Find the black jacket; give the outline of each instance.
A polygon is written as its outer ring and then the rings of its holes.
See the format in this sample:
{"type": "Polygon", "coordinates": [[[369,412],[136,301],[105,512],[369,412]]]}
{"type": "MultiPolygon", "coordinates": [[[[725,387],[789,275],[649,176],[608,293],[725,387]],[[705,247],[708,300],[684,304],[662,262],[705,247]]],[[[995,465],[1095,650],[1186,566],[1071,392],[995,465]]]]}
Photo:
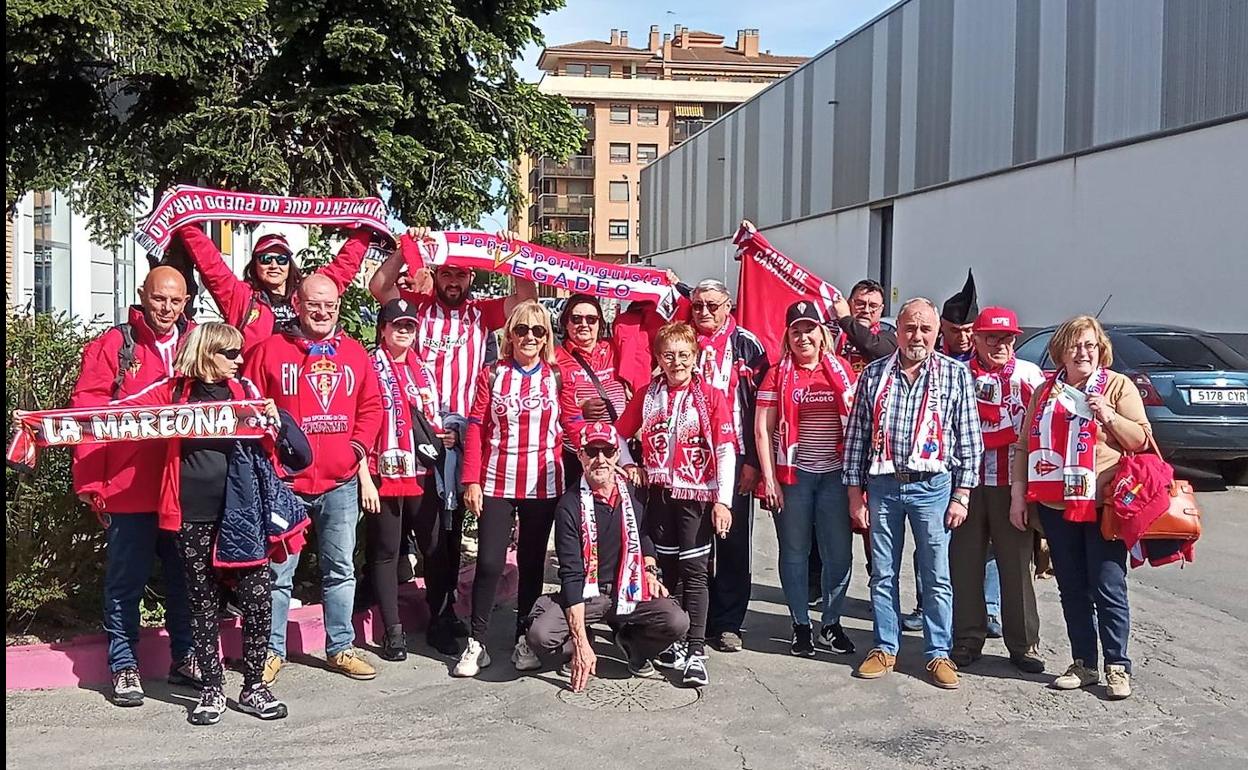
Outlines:
{"type": "Polygon", "coordinates": [[[895,332],[884,327],[877,333],[872,333],[869,328],[858,324],[852,316],[845,316],[837,321],[836,326],[846,334],[851,344],[858,349],[868,363],[872,361],[890,356],[896,351],[898,344],[895,332]]]}
{"type": "MultiPolygon", "coordinates": [[[[580,488],[579,484],[566,491],[557,503],[554,522],[555,548],[558,561],[558,574],[563,607],[567,608],[582,603],[586,575],[581,533],[582,522],[580,488]]],[[[595,518],[598,536],[599,586],[614,585],[618,577],[620,555],[622,548],[619,517],[623,515],[620,501],[613,507],[595,498],[595,518]]],[[[639,537],[643,555],[653,557],[655,552],[645,521],[645,509],[631,483],[624,482],[631,496],[639,530],[639,537]]]]}

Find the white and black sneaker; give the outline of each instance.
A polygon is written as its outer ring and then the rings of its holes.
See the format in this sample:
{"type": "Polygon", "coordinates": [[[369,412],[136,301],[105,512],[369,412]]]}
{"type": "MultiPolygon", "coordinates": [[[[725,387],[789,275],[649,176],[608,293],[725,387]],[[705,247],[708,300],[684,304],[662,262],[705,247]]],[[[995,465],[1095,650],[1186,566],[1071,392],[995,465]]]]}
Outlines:
{"type": "Polygon", "coordinates": [[[648,678],[656,676],[657,672],[653,664],[643,656],[639,655],[633,648],[626,635],[621,630],[614,633],[614,640],[624,657],[629,672],[634,676],[648,678]]]}
{"type": "Polygon", "coordinates": [[[687,650],[684,642],[675,642],[665,650],[654,660],[653,665],[659,668],[673,670],[680,670],[684,669],[687,661],[687,650]]]}
{"type": "Polygon", "coordinates": [[[840,623],[822,625],[818,637],[818,646],[826,650],[838,654],[852,654],[857,650],[840,623]]]}
{"type": "Polygon", "coordinates": [[[145,696],[137,668],[132,667],[119,670],[113,674],[113,692],[112,701],[115,705],[123,707],[142,706],[145,696]]]}
{"type": "Polygon", "coordinates": [[[265,720],[273,720],[285,718],[288,714],[287,706],[273,694],[269,688],[262,683],[257,683],[248,687],[244,687],[240,694],[238,701],[239,710],[265,720]]]}
{"type": "Polygon", "coordinates": [[[703,654],[695,654],[688,657],[683,670],[682,681],[683,685],[687,687],[699,687],[709,685],[709,678],[706,667],[706,656],[703,654]]]}
{"type": "Polygon", "coordinates": [[[199,702],[189,716],[188,720],[191,724],[201,726],[213,725],[218,723],[226,709],[226,699],[222,689],[217,687],[205,687],[201,692],[199,702]]]}
{"type": "Polygon", "coordinates": [[[815,656],[815,650],[812,638],[812,627],[808,624],[793,624],[793,635],[790,650],[791,654],[795,656],[815,656]]]}

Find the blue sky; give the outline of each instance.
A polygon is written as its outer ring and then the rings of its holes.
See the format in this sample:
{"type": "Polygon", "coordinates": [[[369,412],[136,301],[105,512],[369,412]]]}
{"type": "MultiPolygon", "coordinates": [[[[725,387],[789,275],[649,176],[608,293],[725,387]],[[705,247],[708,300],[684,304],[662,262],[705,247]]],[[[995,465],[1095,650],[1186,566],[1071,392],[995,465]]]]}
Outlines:
{"type": "MultiPolygon", "coordinates": [[[[772,0],[758,4],[726,3],[721,0],[568,0],[565,8],[537,20],[549,46],[590,39],[607,40],[612,27],[628,31],[631,47],[646,47],[650,25],[658,24],[662,33],[670,33],[675,24],[721,34],[728,45],[735,44],[737,29],[759,28],[761,48],[778,55],[815,55],[894,4],[897,0],[772,0]]],[[[516,68],[523,78],[535,81],[541,76],[536,64],[541,48],[531,45],[516,68]]],[[[497,231],[507,220],[502,210],[482,218],[480,228],[497,231]]]]}

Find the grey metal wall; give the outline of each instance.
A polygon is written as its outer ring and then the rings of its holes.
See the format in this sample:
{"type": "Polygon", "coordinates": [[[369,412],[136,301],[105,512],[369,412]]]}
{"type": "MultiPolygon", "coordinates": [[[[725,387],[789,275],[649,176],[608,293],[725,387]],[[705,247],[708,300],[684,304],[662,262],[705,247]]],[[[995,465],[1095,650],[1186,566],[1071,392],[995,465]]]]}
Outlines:
{"type": "Polygon", "coordinates": [[[641,252],[654,254],[725,237],[743,217],[764,227],[885,199],[934,186],[1157,133],[1248,113],[1248,0],[908,0],[850,36],[642,171],[641,252]]]}

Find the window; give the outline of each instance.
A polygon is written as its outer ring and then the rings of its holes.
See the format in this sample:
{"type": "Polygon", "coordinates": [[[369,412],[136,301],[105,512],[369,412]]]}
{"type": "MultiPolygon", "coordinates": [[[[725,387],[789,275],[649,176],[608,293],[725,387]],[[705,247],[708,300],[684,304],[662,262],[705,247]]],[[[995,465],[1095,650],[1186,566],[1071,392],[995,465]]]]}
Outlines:
{"type": "Polygon", "coordinates": [[[642,79],[653,80],[658,79],[656,71],[640,70],[635,72],[633,77],[636,79],[642,79]]]}
{"type": "Polygon", "coordinates": [[[655,106],[639,106],[637,109],[637,125],[657,126],[659,121],[658,114],[658,108],[655,106]]]}
{"type": "Polygon", "coordinates": [[[658,148],[657,144],[638,144],[637,149],[637,162],[645,164],[654,161],[658,155],[658,148]]]}
{"type": "Polygon", "coordinates": [[[592,181],[587,179],[570,179],[565,182],[565,188],[564,192],[568,195],[592,195],[592,181]]]}
{"type": "Polygon", "coordinates": [[[576,117],[583,120],[589,118],[591,115],[591,106],[586,104],[572,104],[570,106],[573,113],[576,117]]]}
{"type": "Polygon", "coordinates": [[[608,78],[611,76],[611,66],[608,64],[594,64],[590,66],[590,76],[608,78]]]}
{"type": "Polygon", "coordinates": [[[613,219],[609,221],[609,236],[610,240],[628,240],[628,220],[617,220],[613,219]]]}
{"type": "Polygon", "coordinates": [[[627,181],[611,181],[609,184],[609,200],[613,202],[625,202],[629,200],[629,186],[627,181]]]}
{"type": "Polygon", "coordinates": [[[570,76],[584,77],[587,73],[587,68],[585,64],[577,63],[570,63],[565,65],[565,75],[570,76]]]}
{"type": "Polygon", "coordinates": [[[1053,364],[1047,353],[1047,347],[1053,335],[1053,330],[1036,334],[1028,339],[1016,348],[1016,356],[1020,359],[1031,362],[1046,370],[1053,370],[1053,364]]]}
{"type": "Polygon", "coordinates": [[[619,163],[629,163],[631,158],[631,149],[629,143],[611,143],[609,147],[609,153],[610,163],[616,164],[619,163]]]}
{"type": "Polygon", "coordinates": [[[610,122],[613,124],[627,124],[631,122],[631,110],[629,105],[612,104],[610,108],[610,122]]]}

